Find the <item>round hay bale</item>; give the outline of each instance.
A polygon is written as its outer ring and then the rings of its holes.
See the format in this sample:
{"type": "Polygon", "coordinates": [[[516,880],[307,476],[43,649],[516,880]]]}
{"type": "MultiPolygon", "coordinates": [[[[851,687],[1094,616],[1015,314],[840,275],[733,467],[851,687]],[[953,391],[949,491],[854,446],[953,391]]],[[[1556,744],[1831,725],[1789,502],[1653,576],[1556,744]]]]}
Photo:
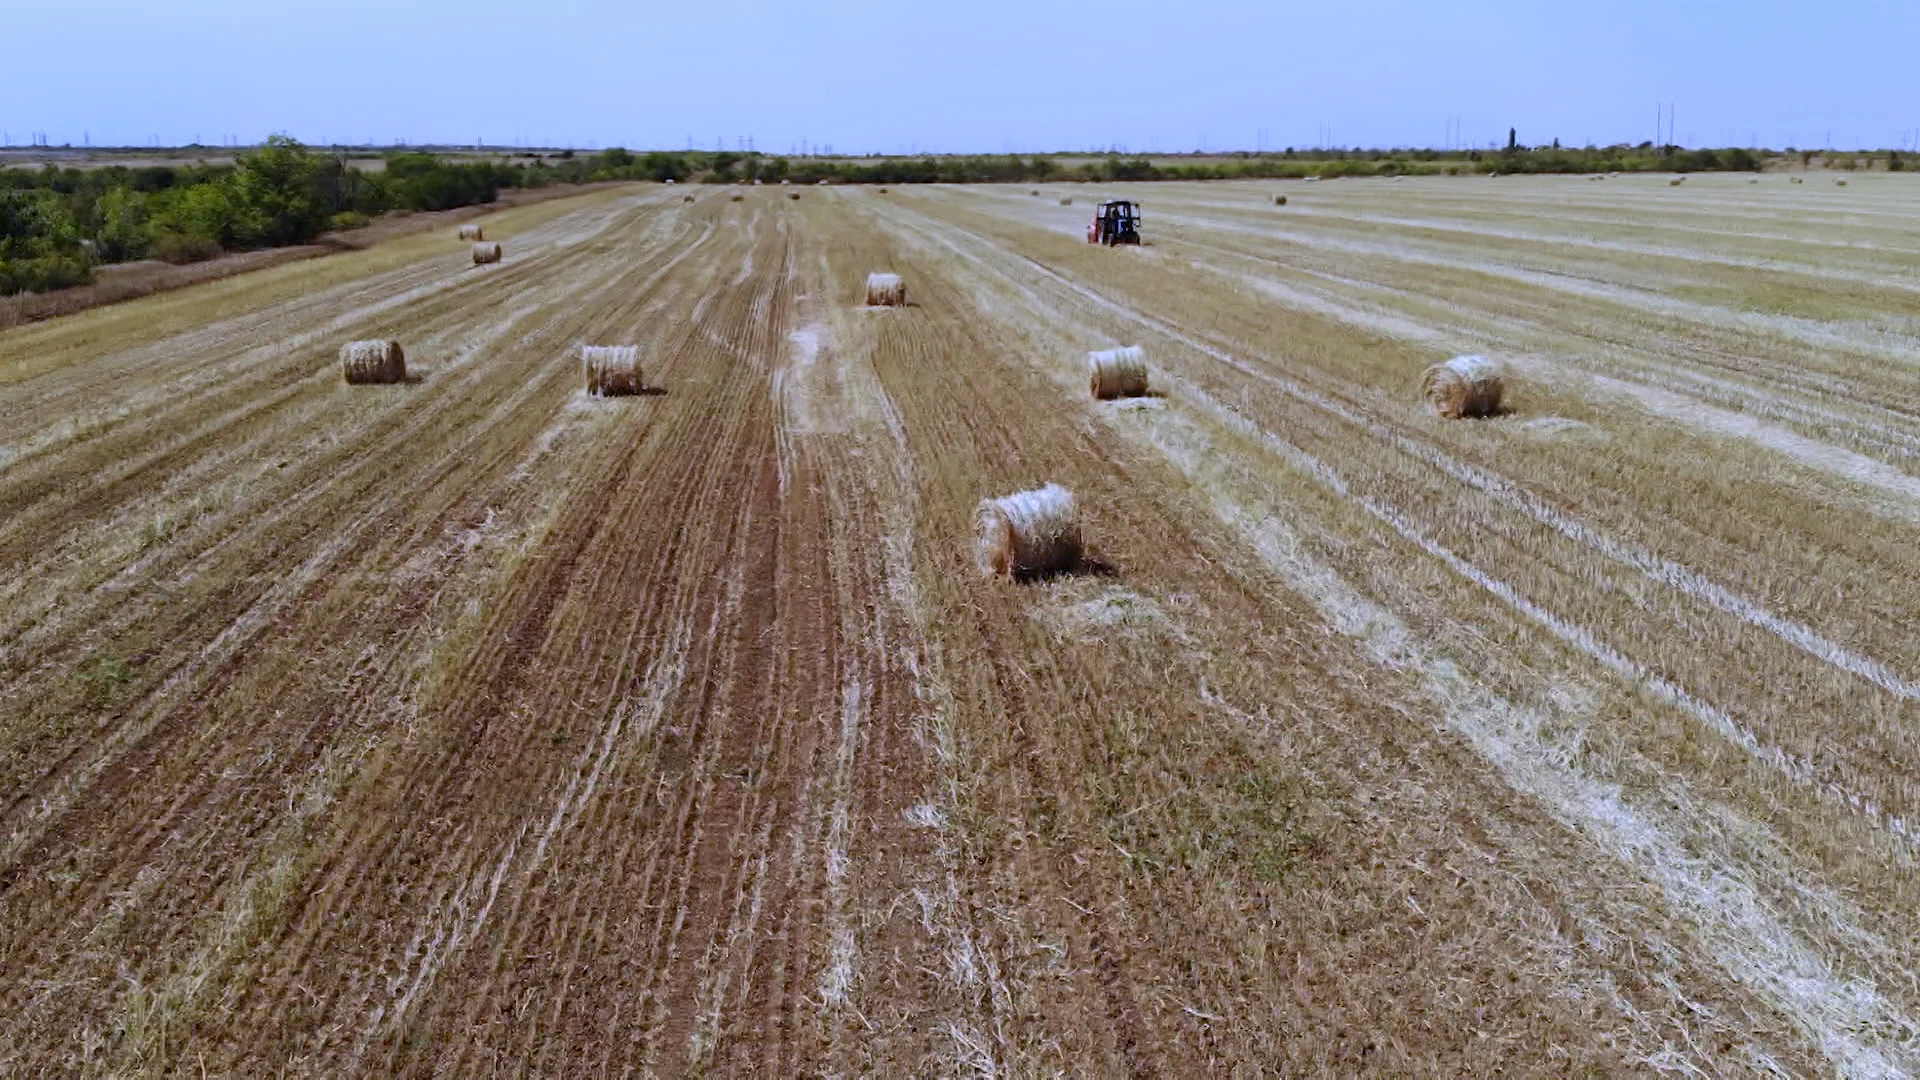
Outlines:
{"type": "Polygon", "coordinates": [[[796,201],[800,199],[800,193],[796,192],[792,192],[788,194],[788,199],[796,201]]]}
{"type": "Polygon", "coordinates": [[[744,196],[738,193],[735,193],[730,196],[730,202],[739,202],[743,201],[744,196]]]}
{"type": "Polygon", "coordinates": [[[906,302],[906,289],[903,279],[897,273],[869,273],[866,282],[865,301],[868,306],[903,306],[906,302]]]}
{"type": "Polygon", "coordinates": [[[602,397],[639,394],[644,386],[639,359],[640,350],[637,345],[604,346],[581,345],[579,350],[583,365],[586,389],[590,395],[602,397]]]}
{"type": "Polygon", "coordinates": [[[467,224],[459,227],[458,238],[463,241],[477,241],[484,240],[484,232],[482,226],[475,224],[467,224]]]}
{"type": "Polygon", "coordinates": [[[781,185],[785,186],[791,184],[791,180],[783,178],[780,182],[781,185]]]}
{"type": "Polygon", "coordinates": [[[404,354],[400,342],[389,340],[362,340],[345,343],[340,349],[339,355],[345,381],[350,384],[381,384],[402,382],[406,376],[404,354]]]}
{"type": "Polygon", "coordinates": [[[667,185],[672,185],[676,183],[676,179],[669,177],[662,182],[667,185]]]}
{"type": "Polygon", "coordinates": [[[1845,178],[1835,178],[1835,185],[1843,187],[1847,186],[1848,182],[1845,178]]]}
{"type": "Polygon", "coordinates": [[[1071,206],[1073,201],[1070,196],[1065,196],[1058,199],[1058,204],[1062,206],[1071,206]]]}
{"type": "Polygon", "coordinates": [[[1277,206],[1285,206],[1288,202],[1287,196],[1283,194],[1274,195],[1273,203],[1277,206]]]}
{"type": "Polygon", "coordinates": [[[889,193],[889,189],[885,187],[880,187],[878,190],[878,194],[884,195],[889,193]]]}
{"type": "Polygon", "coordinates": [[[477,242],[472,245],[472,261],[475,266],[500,262],[503,256],[503,250],[499,242],[477,242]]]}
{"type": "Polygon", "coordinates": [[[1041,193],[1039,189],[1035,188],[1030,190],[1030,196],[1039,196],[1041,193]]]}
{"type": "Polygon", "coordinates": [[[1422,392],[1437,415],[1454,419],[1495,414],[1500,410],[1504,394],[1504,375],[1498,364],[1486,357],[1471,355],[1457,357],[1426,369],[1422,381],[1422,392]]]}
{"type": "Polygon", "coordinates": [[[1029,576],[1075,568],[1080,559],[1082,545],[1075,497],[1066,488],[1050,483],[1038,489],[982,500],[977,511],[976,565],[983,575],[1029,576]]]}
{"type": "Polygon", "coordinates": [[[1136,346],[1118,348],[1087,353],[1090,391],[1094,399],[1109,400],[1120,397],[1138,397],[1146,394],[1148,389],[1148,370],[1143,348],[1136,346]]]}

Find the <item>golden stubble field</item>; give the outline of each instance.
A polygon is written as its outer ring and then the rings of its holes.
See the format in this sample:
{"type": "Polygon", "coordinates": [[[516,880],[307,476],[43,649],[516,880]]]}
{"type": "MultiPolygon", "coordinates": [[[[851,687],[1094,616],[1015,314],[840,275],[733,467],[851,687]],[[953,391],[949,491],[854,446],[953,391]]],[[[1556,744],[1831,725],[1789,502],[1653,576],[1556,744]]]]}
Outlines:
{"type": "Polygon", "coordinates": [[[0,1075],[1198,1074],[1904,1074],[1920,1071],[1920,578],[1920,180],[1708,177],[1247,184],[855,189],[617,188],[483,218],[506,261],[476,269],[448,229],[0,333],[0,1075]],[[1093,570],[1031,584],[979,578],[970,561],[977,500],[1052,480],[1079,495],[1093,570]],[[1494,356],[1513,374],[1510,414],[1478,422],[1432,418],[1415,395],[1422,368],[1460,351],[1494,356]],[[639,342],[651,396],[589,399],[571,350],[579,343],[639,342]],[[1109,404],[1087,399],[1086,351],[1143,345],[1157,396],[1109,404]],[[342,340],[401,339],[412,382],[349,388],[333,361],[342,340]],[[1092,200],[1142,199],[1149,247],[1107,251],[1081,240],[1092,200]],[[911,307],[861,309],[868,271],[903,275],[911,307]]]}

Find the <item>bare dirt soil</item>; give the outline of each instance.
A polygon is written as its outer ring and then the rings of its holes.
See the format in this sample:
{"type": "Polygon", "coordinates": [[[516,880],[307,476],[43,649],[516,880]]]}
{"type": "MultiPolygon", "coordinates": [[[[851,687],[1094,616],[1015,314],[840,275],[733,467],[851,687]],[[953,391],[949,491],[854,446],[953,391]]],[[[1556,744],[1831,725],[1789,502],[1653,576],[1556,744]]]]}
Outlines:
{"type": "Polygon", "coordinates": [[[1148,247],[1108,251],[1082,242],[1086,211],[1002,187],[729,192],[622,186],[481,218],[508,257],[480,269],[443,229],[0,333],[0,1075],[132,1075],[1908,1075],[1920,1071],[1920,618],[1920,276],[1920,182],[1866,177],[1844,189],[1706,177],[1676,189],[1655,178],[1102,186],[1145,204],[1148,247]],[[970,564],[976,502],[1050,480],[1076,491],[1090,548],[1086,571],[1032,582],[980,579],[970,564]],[[1508,365],[1511,412],[1481,422],[1436,419],[1415,396],[1425,365],[1470,350],[1508,365]],[[583,394],[577,344],[640,343],[649,395],[599,400],[583,394]],[[1137,343],[1149,354],[1155,397],[1090,401],[1084,353],[1137,343]],[[348,387],[333,359],[345,339],[401,339],[410,382],[348,387]],[[909,307],[861,307],[870,271],[902,274],[909,307]]]}

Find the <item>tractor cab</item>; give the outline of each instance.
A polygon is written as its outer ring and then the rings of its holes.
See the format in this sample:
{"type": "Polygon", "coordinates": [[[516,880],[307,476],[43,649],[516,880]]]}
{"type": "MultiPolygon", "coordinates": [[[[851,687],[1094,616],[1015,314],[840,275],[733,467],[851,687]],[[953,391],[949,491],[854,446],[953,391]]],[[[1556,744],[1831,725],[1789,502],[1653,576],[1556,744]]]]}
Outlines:
{"type": "Polygon", "coordinates": [[[1141,240],[1138,228],[1141,218],[1137,205],[1129,200],[1107,200],[1099,203],[1088,229],[1087,243],[1112,245],[1119,244],[1140,244],[1141,240]]]}

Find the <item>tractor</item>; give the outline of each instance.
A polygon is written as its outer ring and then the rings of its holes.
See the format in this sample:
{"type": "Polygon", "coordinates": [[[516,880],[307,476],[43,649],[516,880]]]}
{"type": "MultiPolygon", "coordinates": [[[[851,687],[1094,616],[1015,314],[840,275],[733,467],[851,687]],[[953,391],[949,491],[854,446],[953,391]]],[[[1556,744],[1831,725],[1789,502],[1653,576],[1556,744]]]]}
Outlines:
{"type": "Polygon", "coordinates": [[[1121,244],[1138,245],[1142,243],[1138,228],[1141,218],[1136,204],[1127,200],[1108,200],[1099,203],[1087,230],[1087,242],[1091,244],[1103,244],[1110,246],[1121,244]]]}

